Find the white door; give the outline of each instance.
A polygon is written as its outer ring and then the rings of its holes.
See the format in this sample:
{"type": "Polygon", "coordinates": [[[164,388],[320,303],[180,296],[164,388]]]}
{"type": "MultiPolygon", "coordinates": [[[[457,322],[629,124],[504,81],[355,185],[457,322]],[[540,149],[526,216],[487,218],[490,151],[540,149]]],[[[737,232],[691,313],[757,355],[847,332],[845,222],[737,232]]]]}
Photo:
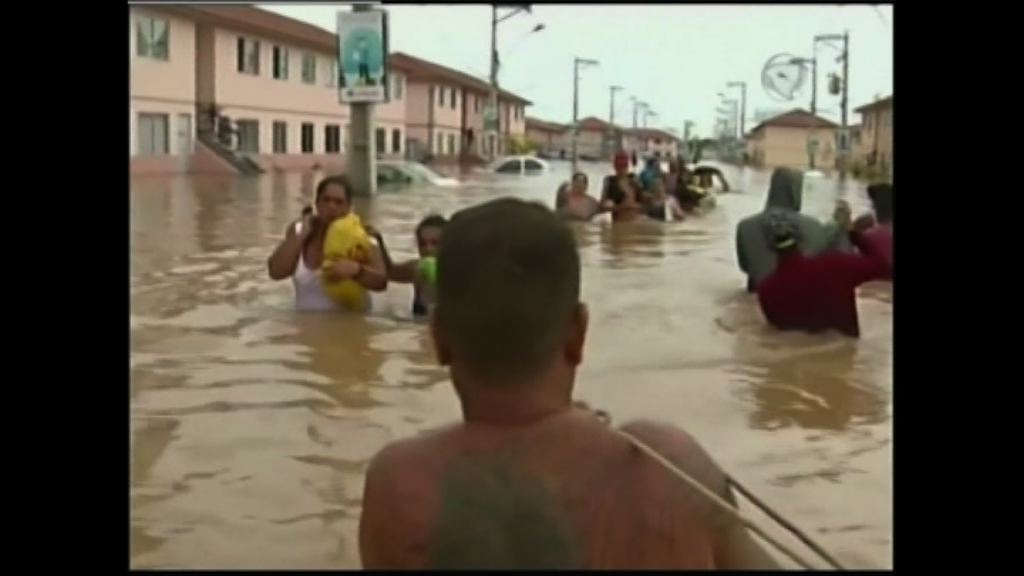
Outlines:
{"type": "Polygon", "coordinates": [[[192,129],[192,118],[190,114],[179,114],[177,124],[177,155],[179,163],[183,168],[187,168],[191,159],[193,152],[192,129]]]}

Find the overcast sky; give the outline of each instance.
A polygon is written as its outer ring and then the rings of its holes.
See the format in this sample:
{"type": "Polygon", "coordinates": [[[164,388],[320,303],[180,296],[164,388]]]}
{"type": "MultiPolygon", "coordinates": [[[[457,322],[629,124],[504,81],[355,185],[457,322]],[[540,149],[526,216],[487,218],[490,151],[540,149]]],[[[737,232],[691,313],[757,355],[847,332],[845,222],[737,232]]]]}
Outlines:
{"type": "MultiPolygon", "coordinates": [[[[809,57],[814,35],[850,32],[850,124],[860,122],[852,110],[892,91],[893,58],[892,5],[750,5],[559,5],[537,4],[531,14],[521,13],[498,25],[498,46],[501,63],[500,85],[533,101],[527,115],[557,122],[571,122],[573,56],[598,60],[600,65],[580,72],[579,118],[591,115],[609,119],[609,86],[616,83],[626,89],[616,94],[616,123],[632,124],[631,95],[649,103],[658,116],[650,119],[649,126],[682,130],[684,120],[695,120],[698,134],[709,135],[714,127],[719,96],[728,80],[748,82],[747,129],[752,128],[754,112],[759,108],[786,110],[797,106],[809,109],[809,84],[794,102],[776,102],[761,88],[761,70],[768,59],[780,52],[809,57]],[[538,24],[544,24],[544,31],[528,34],[538,24]]],[[[401,51],[487,79],[489,65],[491,7],[484,5],[389,5],[391,51],[401,51]]],[[[351,10],[347,5],[263,5],[259,6],[335,32],[337,10],[351,10]]],[[[835,57],[840,53],[824,45],[819,46],[819,109],[824,116],[839,120],[839,98],[827,94],[827,73],[842,70],[835,57]]],[[[739,89],[733,89],[728,96],[738,98],[739,89]]]]}

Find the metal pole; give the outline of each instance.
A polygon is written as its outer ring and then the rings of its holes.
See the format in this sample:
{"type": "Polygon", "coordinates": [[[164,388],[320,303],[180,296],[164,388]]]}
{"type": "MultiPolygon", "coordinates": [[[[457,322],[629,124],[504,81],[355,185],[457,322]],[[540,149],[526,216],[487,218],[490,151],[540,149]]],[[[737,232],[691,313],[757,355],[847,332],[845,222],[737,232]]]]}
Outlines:
{"type": "Polygon", "coordinates": [[[619,86],[610,86],[610,104],[609,125],[610,123],[609,132],[610,132],[608,142],[609,150],[604,151],[607,158],[611,153],[613,148],[615,148],[615,127],[614,123],[615,105],[615,92],[623,89],[619,86]]]}
{"type": "Polygon", "coordinates": [[[815,165],[816,147],[812,145],[814,142],[817,105],[817,70],[816,49],[817,43],[815,40],[812,47],[812,56],[811,60],[812,74],[811,108],[812,120],[808,135],[808,144],[809,168],[813,170],[816,166],[815,165]]]}
{"type": "Polygon", "coordinates": [[[741,82],[741,102],[740,125],[740,133],[741,139],[745,134],[745,125],[746,103],[746,98],[747,86],[746,82],[741,82]]]}
{"type": "Polygon", "coordinates": [[[633,106],[633,111],[632,128],[635,129],[637,128],[638,120],[638,107],[640,103],[639,101],[634,99],[633,106]]]}
{"type": "Polygon", "coordinates": [[[572,172],[575,173],[577,168],[577,157],[578,123],[578,84],[579,78],[578,74],[579,62],[579,57],[574,57],[574,61],[573,65],[574,69],[573,96],[573,128],[571,148],[571,160],[572,172]]]}
{"type": "MultiPolygon", "coordinates": [[[[350,140],[352,144],[348,173],[355,193],[359,195],[372,195],[376,193],[376,154],[374,122],[374,103],[351,103],[350,140]]],[[[367,4],[355,4],[352,12],[370,12],[371,6],[367,4]]]]}
{"type": "Polygon", "coordinates": [[[490,89],[489,102],[489,106],[493,119],[493,124],[486,129],[487,139],[488,157],[492,160],[496,158],[497,137],[498,109],[498,56],[496,44],[496,34],[498,21],[497,14],[497,5],[492,5],[491,44],[490,89]]]}
{"type": "Polygon", "coordinates": [[[850,134],[848,132],[848,113],[849,59],[849,35],[848,31],[844,31],[843,40],[843,59],[841,115],[842,113],[841,121],[842,129],[845,139],[845,145],[840,157],[840,177],[841,179],[846,177],[850,154],[851,142],[850,134]]]}

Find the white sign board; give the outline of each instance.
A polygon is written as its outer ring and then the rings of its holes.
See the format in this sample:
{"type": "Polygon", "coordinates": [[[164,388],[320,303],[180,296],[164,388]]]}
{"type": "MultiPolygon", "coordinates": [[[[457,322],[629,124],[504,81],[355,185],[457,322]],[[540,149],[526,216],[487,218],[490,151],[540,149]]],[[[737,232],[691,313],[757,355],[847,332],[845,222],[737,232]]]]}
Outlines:
{"type": "Polygon", "coordinates": [[[337,24],[339,75],[339,100],[343,103],[379,103],[388,101],[388,60],[387,13],[381,10],[373,10],[364,12],[337,12],[337,24]]]}

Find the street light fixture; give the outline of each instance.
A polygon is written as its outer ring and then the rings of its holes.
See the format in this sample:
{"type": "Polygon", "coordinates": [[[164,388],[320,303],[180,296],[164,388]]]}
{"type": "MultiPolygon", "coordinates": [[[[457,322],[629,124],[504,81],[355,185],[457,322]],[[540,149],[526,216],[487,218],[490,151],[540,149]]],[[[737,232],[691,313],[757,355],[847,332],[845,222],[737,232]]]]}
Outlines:
{"type": "Polygon", "coordinates": [[[579,128],[578,127],[578,95],[579,73],[580,67],[595,66],[599,65],[598,60],[574,57],[574,72],[573,95],[573,122],[572,145],[572,170],[575,172],[577,164],[577,144],[579,128]]]}
{"type": "Polygon", "coordinates": [[[497,48],[497,24],[523,12],[531,13],[532,9],[530,4],[516,5],[507,4],[501,5],[494,4],[492,8],[491,39],[490,93],[489,104],[484,113],[485,130],[489,136],[488,154],[491,159],[495,158],[497,151],[497,136],[499,127],[498,114],[498,74],[499,60],[497,48]],[[512,8],[512,11],[499,18],[498,13],[499,8],[512,8]]]}

